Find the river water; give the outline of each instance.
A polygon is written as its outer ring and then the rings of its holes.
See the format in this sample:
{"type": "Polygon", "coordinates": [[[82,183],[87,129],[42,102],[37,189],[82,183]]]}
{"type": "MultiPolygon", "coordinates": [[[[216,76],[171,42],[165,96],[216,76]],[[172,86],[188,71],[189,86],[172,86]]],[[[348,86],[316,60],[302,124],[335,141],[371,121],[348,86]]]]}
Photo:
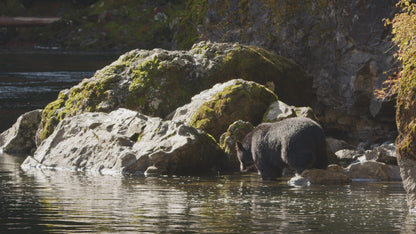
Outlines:
{"type": "MultiPolygon", "coordinates": [[[[300,232],[394,232],[412,233],[416,231],[416,216],[408,213],[404,192],[401,182],[354,182],[350,185],[332,186],[292,187],[287,185],[287,178],[272,182],[263,182],[257,174],[243,175],[221,175],[210,177],[170,177],[148,178],[133,176],[107,176],[89,173],[33,170],[24,172],[19,166],[25,157],[5,154],[0,154],[0,232],[52,233],[95,232],[109,233],[130,232],[197,232],[214,233],[281,232],[285,233],[300,232]]],[[[58,91],[71,86],[85,77],[89,77],[98,69],[114,60],[117,56],[109,54],[45,53],[20,52],[0,54],[0,126],[4,129],[12,124],[6,121],[15,121],[17,113],[42,107],[47,103],[55,99],[58,91]]]]}
{"type": "Polygon", "coordinates": [[[4,131],[12,125],[18,116],[30,110],[42,108],[51,101],[56,99],[58,92],[63,89],[71,87],[76,84],[81,80],[92,76],[96,70],[101,68],[117,58],[118,55],[111,53],[89,53],[77,52],[30,50],[22,50],[18,51],[0,51],[0,132],[4,131]]]}

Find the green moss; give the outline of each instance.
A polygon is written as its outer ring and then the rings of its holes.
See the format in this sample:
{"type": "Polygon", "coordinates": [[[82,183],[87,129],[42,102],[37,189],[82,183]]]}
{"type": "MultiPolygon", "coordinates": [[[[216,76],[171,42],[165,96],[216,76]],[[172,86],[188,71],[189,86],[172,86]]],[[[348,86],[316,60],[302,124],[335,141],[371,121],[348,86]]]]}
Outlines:
{"type": "Polygon", "coordinates": [[[140,65],[133,69],[133,80],[129,88],[129,93],[126,100],[126,108],[137,110],[150,115],[159,116],[165,116],[174,110],[175,108],[188,102],[193,94],[194,87],[192,84],[182,85],[187,82],[187,72],[185,68],[180,66],[164,66],[158,58],[156,56],[151,60],[147,60],[140,64],[140,65]]]}
{"type": "Polygon", "coordinates": [[[117,77],[113,75],[107,76],[119,68],[118,65],[114,67],[110,67],[94,79],[87,79],[71,89],[68,94],[60,93],[57,99],[46,106],[42,113],[42,123],[43,129],[40,135],[40,140],[46,139],[53,131],[58,123],[68,116],[72,116],[87,111],[97,111],[100,103],[106,99],[106,91],[110,89],[112,84],[117,81],[117,77]]]}
{"type": "Polygon", "coordinates": [[[208,101],[201,105],[191,118],[190,123],[191,126],[204,130],[214,136],[217,140],[221,134],[226,131],[226,130],[230,124],[239,119],[251,122],[256,125],[260,123],[264,112],[272,102],[277,100],[277,97],[270,91],[263,86],[255,83],[250,85],[238,82],[236,84],[228,87],[213,97],[211,101],[208,101]]]}
{"type": "Polygon", "coordinates": [[[223,77],[227,77],[227,80],[241,78],[247,80],[254,81],[263,84],[272,81],[276,84],[278,84],[275,88],[274,92],[278,94],[281,99],[292,105],[308,105],[314,98],[312,87],[313,80],[309,76],[301,67],[292,61],[283,57],[274,54],[264,49],[257,47],[240,45],[224,56],[222,66],[218,67],[216,71],[214,71],[211,77],[213,83],[217,83],[222,82],[223,77]],[[302,90],[302,95],[297,94],[299,90],[302,90]]]}

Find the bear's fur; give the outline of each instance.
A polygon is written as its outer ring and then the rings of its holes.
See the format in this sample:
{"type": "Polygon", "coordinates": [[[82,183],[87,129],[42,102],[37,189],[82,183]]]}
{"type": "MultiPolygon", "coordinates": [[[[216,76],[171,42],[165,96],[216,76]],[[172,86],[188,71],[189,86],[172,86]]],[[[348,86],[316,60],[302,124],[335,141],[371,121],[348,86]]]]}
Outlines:
{"type": "Polygon", "coordinates": [[[271,180],[281,176],[284,168],[294,169],[299,175],[304,170],[310,168],[326,169],[328,165],[328,160],[326,152],[326,145],[325,136],[323,130],[319,124],[309,118],[295,117],[272,123],[264,123],[259,125],[249,133],[245,137],[242,142],[236,142],[237,156],[240,162],[240,168],[243,173],[252,170],[255,166],[264,180],[271,180]]]}

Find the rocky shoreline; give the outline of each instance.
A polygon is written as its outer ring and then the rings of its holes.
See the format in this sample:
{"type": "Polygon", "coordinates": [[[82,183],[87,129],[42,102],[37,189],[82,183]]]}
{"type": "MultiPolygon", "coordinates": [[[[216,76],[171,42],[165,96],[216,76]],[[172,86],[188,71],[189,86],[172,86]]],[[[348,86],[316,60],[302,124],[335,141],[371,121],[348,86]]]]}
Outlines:
{"type": "MultiPolygon", "coordinates": [[[[148,176],[163,175],[190,175],[238,172],[238,163],[233,145],[259,123],[277,121],[290,117],[301,116],[319,120],[311,107],[298,107],[284,103],[313,103],[312,85],[306,72],[289,60],[272,54],[260,48],[228,43],[200,42],[189,51],[143,50],[134,50],[123,55],[112,64],[96,72],[94,76],[67,90],[61,91],[57,100],[52,102],[43,109],[27,113],[20,117],[14,126],[0,135],[0,148],[6,153],[30,154],[21,166],[25,169],[58,169],[80,171],[93,171],[104,174],[135,174],[148,176]],[[301,94],[293,92],[289,90],[302,90],[301,94]]],[[[327,150],[332,164],[337,164],[324,171],[309,170],[290,181],[294,184],[343,184],[355,180],[400,180],[394,144],[385,144],[368,149],[351,147],[347,142],[327,137],[327,150]]]]}

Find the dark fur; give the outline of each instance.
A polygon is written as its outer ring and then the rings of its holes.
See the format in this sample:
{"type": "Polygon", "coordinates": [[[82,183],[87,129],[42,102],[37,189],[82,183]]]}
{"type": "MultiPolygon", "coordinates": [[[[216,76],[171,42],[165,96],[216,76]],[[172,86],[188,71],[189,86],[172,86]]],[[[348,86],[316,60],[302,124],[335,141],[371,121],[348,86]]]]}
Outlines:
{"type": "Polygon", "coordinates": [[[328,160],[326,152],[326,143],[324,133],[320,125],[308,118],[297,117],[287,119],[277,122],[260,124],[245,137],[242,142],[236,142],[237,155],[241,165],[240,170],[244,172],[250,171],[255,165],[264,180],[275,179],[282,176],[282,172],[285,167],[295,170],[299,175],[304,169],[313,168],[326,169],[328,164],[328,160]]]}

